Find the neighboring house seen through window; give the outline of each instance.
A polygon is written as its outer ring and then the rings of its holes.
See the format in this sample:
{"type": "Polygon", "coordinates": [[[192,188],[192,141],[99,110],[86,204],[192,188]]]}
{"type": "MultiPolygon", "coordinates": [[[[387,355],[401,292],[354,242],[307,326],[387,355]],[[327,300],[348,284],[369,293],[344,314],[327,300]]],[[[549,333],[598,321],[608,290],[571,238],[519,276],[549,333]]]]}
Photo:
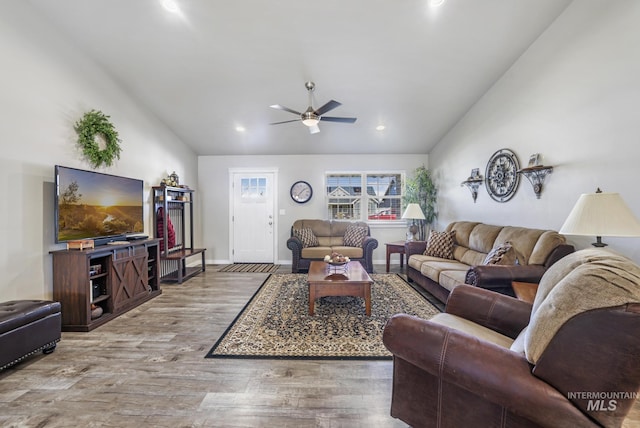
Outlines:
{"type": "Polygon", "coordinates": [[[401,221],[402,200],[404,184],[404,172],[378,173],[333,173],[326,173],[326,193],[328,205],[328,215],[330,219],[365,221],[401,221]]]}

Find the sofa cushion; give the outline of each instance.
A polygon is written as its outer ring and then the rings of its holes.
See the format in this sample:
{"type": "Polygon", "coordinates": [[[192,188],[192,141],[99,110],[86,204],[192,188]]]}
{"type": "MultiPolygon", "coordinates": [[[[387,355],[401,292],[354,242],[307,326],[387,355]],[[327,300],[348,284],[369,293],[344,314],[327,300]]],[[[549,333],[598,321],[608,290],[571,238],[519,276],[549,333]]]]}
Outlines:
{"type": "Polygon", "coordinates": [[[456,244],[460,246],[465,248],[469,248],[469,241],[471,233],[475,227],[475,226],[479,224],[478,222],[459,221],[461,222],[453,222],[449,224],[445,230],[448,231],[456,231],[455,240],[456,244]]]}
{"type": "Polygon", "coordinates": [[[336,220],[327,222],[331,225],[331,231],[330,235],[336,237],[342,238],[345,234],[349,226],[364,227],[367,231],[367,235],[369,230],[368,226],[366,222],[356,221],[345,221],[336,220]]]}
{"type": "Polygon", "coordinates": [[[357,226],[353,225],[349,225],[347,228],[343,238],[344,246],[353,247],[362,247],[363,241],[367,235],[368,231],[366,227],[357,226]]]}
{"type": "Polygon", "coordinates": [[[330,255],[332,251],[332,247],[324,246],[319,246],[315,247],[307,247],[302,249],[301,253],[301,257],[305,259],[323,259],[326,255],[330,255]]]}
{"type": "Polygon", "coordinates": [[[331,222],[326,220],[314,219],[304,219],[300,220],[296,220],[292,225],[292,229],[296,229],[311,228],[314,233],[317,237],[331,236],[331,222]]]}
{"type": "Polygon", "coordinates": [[[303,228],[301,229],[293,229],[294,236],[298,238],[302,242],[303,248],[310,247],[315,247],[319,246],[318,240],[311,228],[303,228]]]}
{"type": "Polygon", "coordinates": [[[494,247],[487,255],[483,263],[485,265],[512,265],[519,264],[522,257],[515,249],[509,241],[508,241],[494,247]]]}
{"type": "Polygon", "coordinates": [[[506,242],[510,242],[511,244],[521,255],[520,264],[524,265],[529,264],[529,260],[537,241],[544,232],[543,230],[526,228],[522,227],[504,226],[496,239],[496,244],[506,242]]]}
{"type": "Polygon", "coordinates": [[[465,284],[467,269],[462,270],[445,270],[440,273],[439,280],[439,284],[447,290],[451,291],[457,286],[465,284]]]}
{"type": "Polygon", "coordinates": [[[407,263],[408,265],[418,271],[420,271],[422,264],[426,261],[442,261],[442,259],[437,257],[429,256],[422,254],[414,254],[409,257],[407,263]]]}
{"type": "Polygon", "coordinates": [[[466,247],[457,244],[457,234],[456,237],[456,242],[454,245],[453,255],[455,260],[462,261],[466,253],[466,252],[470,250],[466,247]]]}
{"type": "MultiPolygon", "coordinates": [[[[497,226],[485,224],[477,224],[472,231],[469,238],[469,248],[478,252],[488,254],[494,246],[494,245],[499,234],[503,228],[502,226],[497,226]]],[[[508,239],[504,239],[499,242],[504,242],[508,239]]]]}
{"type": "Polygon", "coordinates": [[[315,247],[307,247],[302,249],[301,253],[301,257],[307,259],[316,259],[321,260],[327,255],[329,255],[333,252],[337,252],[352,259],[359,259],[364,257],[364,251],[362,247],[329,246],[319,246],[315,247]]]}
{"type": "Polygon", "coordinates": [[[468,249],[464,253],[460,259],[455,259],[469,266],[473,266],[482,265],[488,253],[480,252],[472,249],[468,249]]]}
{"type": "Polygon", "coordinates": [[[455,232],[451,231],[437,232],[431,229],[429,236],[426,249],[424,254],[429,256],[438,257],[446,259],[453,259],[453,254],[454,238],[455,232]]]}
{"type": "Polygon", "coordinates": [[[348,257],[351,259],[356,259],[363,258],[364,254],[363,247],[341,246],[333,246],[331,250],[348,257]]]}
{"type": "Polygon", "coordinates": [[[421,264],[420,270],[421,274],[433,280],[433,281],[440,282],[440,276],[441,272],[446,271],[453,271],[457,270],[465,272],[469,269],[469,266],[454,260],[440,259],[439,260],[425,261],[421,264]]]}
{"type": "Polygon", "coordinates": [[[562,244],[566,244],[566,238],[562,235],[555,231],[547,230],[539,238],[536,243],[526,264],[542,265],[546,262],[549,256],[555,248],[562,244]]]}
{"type": "Polygon", "coordinates": [[[341,245],[342,243],[342,238],[338,239],[328,236],[317,236],[319,246],[326,247],[331,247],[335,245],[341,245]]]}

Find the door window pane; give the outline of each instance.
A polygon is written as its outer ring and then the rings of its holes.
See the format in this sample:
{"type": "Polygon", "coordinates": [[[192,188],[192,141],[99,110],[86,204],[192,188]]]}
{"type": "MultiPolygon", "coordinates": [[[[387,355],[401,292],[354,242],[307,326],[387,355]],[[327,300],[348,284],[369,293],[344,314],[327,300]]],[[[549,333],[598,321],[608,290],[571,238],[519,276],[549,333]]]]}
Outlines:
{"type": "Polygon", "coordinates": [[[241,197],[244,199],[261,199],[265,197],[266,189],[266,178],[262,177],[254,177],[252,178],[241,178],[241,197]]]}

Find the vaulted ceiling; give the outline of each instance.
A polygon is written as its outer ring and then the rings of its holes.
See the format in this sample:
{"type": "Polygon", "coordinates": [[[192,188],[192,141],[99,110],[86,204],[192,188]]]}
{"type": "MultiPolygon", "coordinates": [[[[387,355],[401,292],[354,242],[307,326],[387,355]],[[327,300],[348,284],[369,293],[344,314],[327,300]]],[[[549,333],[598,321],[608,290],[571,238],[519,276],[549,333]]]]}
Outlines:
{"type": "Polygon", "coordinates": [[[177,14],[164,9],[160,0],[28,0],[34,9],[62,33],[68,42],[90,56],[145,108],[154,114],[199,155],[338,154],[358,153],[427,154],[439,140],[505,72],[567,6],[571,0],[447,0],[435,8],[429,0],[327,0],[320,2],[293,0],[175,0],[177,14]],[[297,118],[293,114],[268,107],[276,103],[300,112],[308,108],[307,81],[316,82],[312,106],[316,108],[333,99],[343,103],[325,115],[358,117],[354,124],[319,122],[321,132],[313,134],[301,123],[269,124],[297,118]]]}

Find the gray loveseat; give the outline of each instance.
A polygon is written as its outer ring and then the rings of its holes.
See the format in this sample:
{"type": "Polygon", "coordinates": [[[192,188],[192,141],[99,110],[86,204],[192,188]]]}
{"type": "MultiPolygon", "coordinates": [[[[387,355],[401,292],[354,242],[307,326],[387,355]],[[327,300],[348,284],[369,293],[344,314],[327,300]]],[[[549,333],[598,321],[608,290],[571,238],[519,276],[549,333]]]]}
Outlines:
{"type": "Polygon", "coordinates": [[[428,242],[407,242],[405,249],[407,260],[407,274],[409,281],[414,281],[444,303],[452,289],[461,284],[469,284],[513,296],[512,281],[518,281],[538,283],[547,269],[561,258],[574,251],[574,247],[567,244],[564,236],[555,231],[508,226],[498,226],[466,221],[450,223],[444,232],[453,232],[453,240],[452,259],[424,255],[428,242]],[[488,253],[508,241],[517,255],[517,264],[502,265],[498,264],[484,264],[488,253]]]}
{"type": "Polygon", "coordinates": [[[373,273],[373,250],[378,247],[378,241],[370,236],[370,230],[366,222],[339,221],[314,219],[303,219],[295,221],[291,228],[291,236],[287,242],[287,246],[292,252],[292,273],[308,271],[311,260],[322,261],[325,256],[330,254],[334,251],[348,257],[353,261],[359,261],[368,273],[373,273]],[[311,231],[316,240],[312,243],[306,242],[298,236],[302,230],[311,231]],[[348,229],[359,228],[362,233],[361,239],[348,238],[348,229]],[[347,242],[356,240],[361,242],[347,242]]]}

